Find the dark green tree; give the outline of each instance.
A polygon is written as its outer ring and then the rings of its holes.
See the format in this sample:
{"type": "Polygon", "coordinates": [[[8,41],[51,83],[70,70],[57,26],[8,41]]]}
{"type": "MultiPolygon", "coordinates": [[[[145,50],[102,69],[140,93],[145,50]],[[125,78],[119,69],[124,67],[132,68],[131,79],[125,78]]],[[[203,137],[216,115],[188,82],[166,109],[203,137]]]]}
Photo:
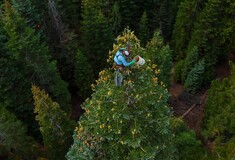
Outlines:
{"type": "Polygon", "coordinates": [[[142,16],[140,21],[138,30],[137,31],[137,35],[139,38],[141,42],[141,45],[144,46],[145,46],[150,39],[150,31],[149,27],[148,23],[149,24],[146,11],[145,10],[142,16]]]}
{"type": "Polygon", "coordinates": [[[235,65],[234,62],[231,66],[231,76],[222,80],[214,80],[211,87],[208,92],[208,101],[206,102],[205,113],[205,117],[203,123],[203,134],[207,139],[213,143],[212,152],[215,159],[222,159],[224,160],[229,159],[233,159],[235,156],[234,150],[235,146],[235,118],[234,120],[235,112],[235,94],[234,90],[235,84],[235,65]]]}
{"type": "Polygon", "coordinates": [[[84,101],[89,95],[90,97],[91,91],[91,85],[93,82],[94,78],[92,68],[90,64],[88,63],[87,59],[80,50],[78,50],[76,58],[76,63],[74,76],[75,78],[75,82],[78,89],[78,94],[84,101]]]}
{"type": "Polygon", "coordinates": [[[186,90],[194,93],[196,91],[202,86],[203,82],[203,75],[205,71],[205,63],[204,59],[202,60],[201,60],[196,64],[194,66],[188,74],[187,78],[184,84],[184,86],[186,90]]]}
{"type": "Polygon", "coordinates": [[[170,86],[171,80],[171,71],[173,64],[172,54],[172,50],[170,49],[169,45],[164,45],[163,39],[160,35],[159,31],[156,31],[154,34],[153,38],[151,40],[147,45],[146,49],[146,53],[145,57],[150,59],[153,64],[153,67],[156,63],[157,65],[158,70],[159,68],[158,75],[159,81],[162,81],[168,87],[170,86]]]}
{"type": "Polygon", "coordinates": [[[171,0],[161,0],[161,2],[159,10],[159,29],[160,27],[161,34],[163,37],[166,43],[167,40],[168,41],[171,35],[171,30],[172,16],[171,18],[172,14],[171,5],[171,0]]]}
{"type": "Polygon", "coordinates": [[[200,58],[199,56],[199,52],[197,47],[195,46],[187,55],[184,61],[184,66],[182,68],[181,77],[182,82],[185,82],[189,73],[196,63],[198,63],[200,58]]]}
{"type": "MultiPolygon", "coordinates": [[[[100,76],[98,80],[91,98],[86,100],[83,105],[86,112],[81,118],[79,122],[79,125],[74,135],[74,143],[67,155],[67,159],[121,159],[172,159],[174,148],[172,144],[172,134],[170,130],[170,120],[171,114],[170,109],[167,105],[169,94],[163,85],[157,82],[156,68],[152,67],[150,63],[147,63],[143,66],[136,65],[130,69],[126,69],[125,74],[129,74],[124,80],[122,87],[117,88],[114,83],[113,69],[107,69],[100,72],[100,76]]],[[[118,47],[125,44],[124,40],[128,39],[132,43],[133,50],[141,50],[139,42],[135,35],[131,32],[127,30],[124,35],[118,37],[118,44],[114,46],[114,50],[110,52],[113,56],[110,56],[110,62],[117,51],[118,47]]],[[[138,54],[133,52],[134,56],[138,54]]]]}
{"type": "Polygon", "coordinates": [[[60,108],[59,104],[51,100],[46,92],[42,90],[35,86],[32,86],[32,91],[35,103],[35,108],[34,110],[37,115],[36,116],[36,120],[39,122],[40,128],[41,133],[43,138],[43,142],[47,152],[48,158],[53,160],[55,159],[60,160],[64,160],[69,147],[72,143],[72,135],[75,128],[75,122],[69,119],[68,115],[63,111],[60,108]]]}
{"type": "Polygon", "coordinates": [[[67,85],[60,77],[56,70],[56,63],[50,59],[48,48],[44,44],[40,42],[40,35],[35,33],[34,29],[28,27],[24,19],[20,17],[19,13],[8,3],[6,2],[3,16],[1,18],[1,38],[1,44],[2,46],[0,55],[1,75],[0,84],[1,88],[0,93],[0,103],[2,104],[13,113],[29,128],[28,130],[29,134],[40,139],[40,136],[38,132],[38,125],[34,119],[33,106],[33,99],[31,91],[31,83],[37,84],[49,92],[53,99],[60,103],[64,110],[68,112],[70,111],[70,96],[67,89],[67,85]]]}
{"type": "MultiPolygon", "coordinates": [[[[37,11],[35,7],[30,0],[21,1],[19,0],[10,0],[10,3],[11,1],[13,7],[19,12],[20,12],[22,16],[26,21],[28,25],[36,30],[39,30],[37,31],[42,32],[41,28],[42,22],[43,24],[42,17],[37,11]]],[[[42,34],[41,35],[42,37],[42,34]]]]}
{"type": "Polygon", "coordinates": [[[2,154],[1,150],[2,152],[4,149],[7,151],[8,159],[14,159],[18,158],[23,159],[30,160],[38,158],[40,155],[39,144],[31,137],[27,136],[27,131],[25,126],[17,119],[15,115],[9,112],[5,107],[1,106],[0,109],[0,158],[2,154]]]}
{"type": "Polygon", "coordinates": [[[98,76],[99,71],[101,71],[105,66],[106,68],[106,61],[108,57],[108,52],[111,48],[114,41],[114,38],[112,32],[112,28],[105,17],[104,16],[99,6],[96,6],[94,0],[84,0],[83,3],[83,12],[82,33],[83,31],[82,40],[83,46],[82,51],[87,58],[89,63],[91,64],[94,71],[95,76],[98,76]]]}
{"type": "Polygon", "coordinates": [[[189,129],[185,122],[180,118],[173,117],[171,121],[171,127],[175,137],[173,141],[176,148],[176,153],[174,158],[180,160],[196,160],[200,159],[207,160],[212,160],[209,154],[202,144],[200,140],[198,140],[196,134],[193,130],[189,129]]]}
{"type": "Polygon", "coordinates": [[[186,57],[186,52],[187,46],[191,38],[194,25],[197,20],[198,16],[203,9],[205,5],[206,1],[200,0],[193,0],[195,1],[188,0],[184,0],[179,6],[179,10],[178,10],[173,29],[172,40],[171,44],[174,51],[174,58],[178,59],[176,60],[183,59],[186,57]]]}
{"type": "Polygon", "coordinates": [[[120,10],[117,2],[115,2],[115,4],[113,6],[112,11],[112,15],[110,20],[112,24],[114,35],[117,36],[121,30],[122,26],[121,25],[121,19],[120,10]]]}
{"type": "Polygon", "coordinates": [[[122,25],[121,31],[128,27],[133,30],[136,31],[138,26],[136,25],[140,20],[143,10],[143,8],[141,13],[141,6],[138,4],[142,4],[143,1],[141,0],[139,2],[134,0],[117,0],[120,12],[121,18],[121,27],[122,25]]]}
{"type": "MultiPolygon", "coordinates": [[[[191,51],[194,46],[197,46],[200,54],[200,57],[204,57],[206,66],[205,68],[205,72],[212,72],[211,67],[220,62],[226,59],[228,53],[232,51],[234,47],[231,47],[231,44],[234,44],[233,36],[234,28],[234,23],[230,23],[233,21],[231,15],[234,15],[234,11],[233,2],[229,1],[212,0],[208,0],[208,1],[202,11],[198,17],[198,21],[195,24],[193,30],[191,39],[187,48],[187,54],[191,51]],[[228,36],[229,33],[232,36],[228,36]]],[[[203,81],[209,81],[212,79],[206,79],[203,81]]],[[[209,74],[211,73],[207,73],[207,75],[209,74]]]]}

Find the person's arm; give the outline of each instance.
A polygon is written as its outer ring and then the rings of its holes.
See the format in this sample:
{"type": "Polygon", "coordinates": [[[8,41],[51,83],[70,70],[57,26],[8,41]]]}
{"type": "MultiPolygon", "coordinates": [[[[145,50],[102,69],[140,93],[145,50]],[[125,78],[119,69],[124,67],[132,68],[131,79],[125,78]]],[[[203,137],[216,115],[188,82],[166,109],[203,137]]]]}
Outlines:
{"type": "Polygon", "coordinates": [[[119,56],[118,58],[122,63],[125,67],[127,67],[133,65],[135,62],[135,60],[130,61],[132,62],[127,62],[125,58],[123,56],[119,56]]]}

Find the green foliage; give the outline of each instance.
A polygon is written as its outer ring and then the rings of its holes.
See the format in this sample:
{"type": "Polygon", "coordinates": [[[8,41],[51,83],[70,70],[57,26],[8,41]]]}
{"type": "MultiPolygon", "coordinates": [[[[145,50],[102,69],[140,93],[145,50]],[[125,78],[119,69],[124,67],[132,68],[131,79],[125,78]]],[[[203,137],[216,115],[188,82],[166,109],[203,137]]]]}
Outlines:
{"type": "Polygon", "coordinates": [[[196,21],[199,14],[202,10],[203,9],[206,2],[207,1],[197,0],[193,0],[195,1],[189,0],[185,0],[180,3],[178,12],[177,13],[173,30],[172,39],[172,46],[174,50],[175,53],[174,56],[176,59],[180,59],[185,58],[186,54],[186,49],[189,41],[190,41],[192,34],[192,32],[195,22],[196,21]]]}
{"type": "Polygon", "coordinates": [[[175,66],[173,67],[175,67],[174,72],[174,77],[173,78],[175,82],[180,82],[178,83],[182,82],[182,78],[181,74],[182,76],[182,71],[184,64],[184,60],[178,60],[180,61],[176,62],[175,66]]]}
{"type": "Polygon", "coordinates": [[[171,0],[161,0],[160,4],[159,13],[159,20],[161,33],[163,37],[165,42],[169,41],[171,37],[173,28],[174,17],[175,15],[173,13],[173,4],[171,0]]]}
{"type": "MultiPolygon", "coordinates": [[[[26,131],[27,131],[25,126],[11,113],[3,107],[1,105],[0,110],[0,148],[5,148],[5,152],[8,152],[8,155],[12,155],[20,157],[22,159],[30,160],[35,159],[39,154],[39,146],[36,142],[32,137],[27,136],[26,131]]],[[[0,158],[1,156],[2,155],[0,151],[0,158]]]]}
{"type": "Polygon", "coordinates": [[[63,111],[60,108],[59,104],[55,102],[53,102],[45,92],[46,91],[41,91],[38,87],[34,86],[32,86],[32,91],[35,103],[35,108],[34,110],[37,115],[36,114],[36,119],[39,123],[44,145],[46,148],[49,159],[56,159],[61,160],[65,159],[65,157],[66,153],[72,142],[72,137],[73,131],[75,127],[75,122],[69,119],[68,115],[63,111]]]}
{"type": "Polygon", "coordinates": [[[208,1],[198,17],[198,21],[195,24],[193,30],[191,39],[187,48],[187,51],[189,51],[195,46],[197,46],[204,59],[205,59],[206,69],[206,71],[208,67],[213,66],[219,61],[224,60],[227,54],[228,53],[233,50],[233,47],[231,48],[227,46],[231,46],[231,43],[235,44],[234,43],[231,39],[233,36],[232,32],[234,32],[234,24],[230,23],[232,21],[231,13],[233,14],[234,13],[234,9],[233,2],[229,0],[224,1],[218,0],[208,0],[208,1]],[[221,33],[226,30],[231,33],[232,37],[225,36],[225,35],[221,33]],[[227,25],[223,24],[226,23],[227,25]]]}
{"type": "Polygon", "coordinates": [[[140,20],[142,13],[141,14],[140,10],[142,6],[141,2],[140,2],[133,0],[117,0],[121,17],[121,26],[122,26],[121,30],[123,30],[127,27],[130,27],[130,29],[135,30],[137,29],[136,25],[140,20]],[[140,3],[141,5],[139,5],[140,3]]]}
{"type": "MultiPolygon", "coordinates": [[[[143,66],[135,65],[131,68],[126,68],[123,74],[126,75],[122,87],[116,87],[113,80],[114,76],[112,69],[107,69],[102,71],[98,80],[91,98],[86,100],[82,106],[86,112],[81,118],[79,122],[79,126],[75,132],[74,143],[67,155],[67,159],[153,159],[172,159],[174,148],[171,143],[172,141],[172,134],[170,130],[170,119],[171,113],[167,103],[169,97],[169,93],[162,83],[158,83],[156,75],[158,69],[151,65],[150,60],[146,59],[146,64],[143,66]]],[[[118,37],[118,46],[123,44],[122,42],[128,38],[128,41],[132,42],[138,42],[134,34],[127,30],[123,36],[118,37]]],[[[140,45],[137,43],[131,46],[133,50],[141,50],[140,45]]],[[[118,48],[114,44],[114,50],[110,52],[110,58],[111,60],[118,48]]],[[[137,53],[133,52],[134,57],[137,53]]]]}
{"type": "Polygon", "coordinates": [[[146,11],[145,11],[142,16],[140,21],[138,30],[137,32],[139,36],[140,42],[141,40],[141,45],[144,46],[148,43],[147,42],[150,38],[150,32],[148,24],[148,20],[146,11]]]}
{"type": "Polygon", "coordinates": [[[108,58],[108,54],[107,54],[112,45],[114,41],[114,38],[112,32],[112,28],[110,24],[108,22],[99,8],[99,6],[95,6],[93,2],[88,0],[83,2],[84,11],[82,16],[83,18],[82,26],[82,30],[83,34],[82,39],[83,46],[82,51],[87,58],[89,63],[92,65],[93,70],[95,74],[95,76],[98,76],[99,71],[101,71],[105,66],[106,68],[106,59],[108,58]]]}
{"type": "Polygon", "coordinates": [[[12,5],[16,10],[17,8],[17,11],[21,13],[29,26],[37,30],[38,29],[39,29],[42,23],[42,18],[40,14],[39,14],[35,8],[35,7],[30,0],[20,1],[22,0],[10,0],[12,4],[12,5]]]}
{"type": "Polygon", "coordinates": [[[179,118],[172,118],[171,123],[171,127],[175,136],[174,140],[174,144],[177,150],[175,158],[181,160],[196,160],[203,159],[207,157],[207,153],[205,148],[204,148],[199,140],[197,140],[196,135],[194,131],[189,129],[183,120],[179,118]]]}
{"type": "Polygon", "coordinates": [[[182,69],[182,82],[185,82],[188,75],[190,71],[199,60],[200,59],[199,56],[199,52],[197,47],[195,46],[187,55],[184,61],[184,65],[182,69]]]}
{"type": "Polygon", "coordinates": [[[202,60],[201,60],[196,64],[194,66],[190,72],[189,73],[185,82],[184,86],[187,91],[194,92],[200,88],[203,82],[202,79],[203,81],[203,76],[202,76],[205,71],[205,63],[204,59],[202,60]]]}
{"type": "Polygon", "coordinates": [[[5,9],[1,18],[1,39],[0,68],[1,75],[0,82],[0,105],[5,106],[10,111],[16,115],[19,120],[21,120],[28,129],[28,134],[40,140],[41,136],[39,132],[38,124],[35,120],[35,116],[33,112],[33,97],[31,91],[31,83],[38,84],[49,92],[55,100],[61,103],[65,110],[69,110],[68,106],[69,102],[69,95],[66,84],[62,81],[59,75],[56,71],[55,62],[50,62],[50,58],[48,55],[48,50],[46,46],[40,42],[40,36],[31,28],[27,24],[24,19],[21,18],[19,14],[9,3],[5,3],[5,9]]]}
{"type": "Polygon", "coordinates": [[[77,53],[76,60],[77,62],[75,67],[76,67],[74,75],[76,84],[79,90],[79,95],[84,99],[85,99],[90,95],[91,91],[91,85],[94,79],[92,69],[86,58],[79,49],[77,53]]]}
{"type": "Polygon", "coordinates": [[[112,24],[113,31],[116,37],[118,35],[121,29],[121,18],[118,4],[116,1],[113,6],[111,19],[110,20],[112,24]]]}
{"type": "Polygon", "coordinates": [[[208,100],[206,104],[205,117],[203,124],[203,132],[205,136],[213,141],[213,145],[212,152],[215,158],[222,159],[222,160],[229,159],[233,159],[235,156],[234,150],[235,146],[235,122],[234,118],[235,110],[235,94],[234,90],[235,86],[235,64],[232,64],[231,67],[232,72],[231,77],[223,79],[222,81],[216,80],[212,82],[212,86],[208,93],[208,100]]]}
{"type": "Polygon", "coordinates": [[[145,57],[150,59],[153,64],[157,64],[157,68],[158,68],[160,72],[158,75],[159,81],[165,82],[164,83],[165,85],[170,86],[171,80],[171,71],[173,63],[172,54],[172,52],[169,46],[170,45],[165,45],[163,44],[163,40],[158,31],[157,30],[154,34],[153,38],[151,40],[147,45],[146,51],[146,55],[145,57]]]}

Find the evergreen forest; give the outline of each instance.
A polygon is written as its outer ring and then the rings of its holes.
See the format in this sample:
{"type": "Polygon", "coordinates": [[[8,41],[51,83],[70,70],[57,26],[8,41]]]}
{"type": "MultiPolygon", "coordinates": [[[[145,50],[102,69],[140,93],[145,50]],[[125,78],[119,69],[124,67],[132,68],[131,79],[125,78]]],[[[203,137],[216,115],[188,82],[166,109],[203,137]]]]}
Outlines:
{"type": "Polygon", "coordinates": [[[230,0],[63,0],[0,0],[0,160],[235,160],[235,0],[230,0]],[[130,54],[127,58],[128,63],[138,56],[142,57],[145,61],[145,65],[134,64],[123,69],[121,73],[124,77],[121,86],[115,86],[115,77],[114,56],[122,48],[128,50],[130,54]]]}

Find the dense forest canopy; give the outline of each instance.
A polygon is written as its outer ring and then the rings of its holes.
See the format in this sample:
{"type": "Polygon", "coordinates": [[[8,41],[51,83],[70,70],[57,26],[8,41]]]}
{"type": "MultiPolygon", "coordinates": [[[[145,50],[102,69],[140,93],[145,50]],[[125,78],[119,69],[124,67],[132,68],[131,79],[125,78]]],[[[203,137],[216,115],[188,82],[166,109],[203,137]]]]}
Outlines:
{"type": "Polygon", "coordinates": [[[235,125],[234,121],[235,107],[234,103],[235,91],[235,1],[227,0],[87,0],[64,1],[60,0],[5,0],[0,2],[0,154],[0,159],[27,160],[38,159],[59,160],[57,159],[81,160],[98,159],[102,160],[109,159],[119,160],[127,159],[134,160],[138,159],[189,160],[215,160],[226,160],[235,158],[235,125]],[[126,67],[121,72],[124,78],[121,86],[115,86],[115,70],[113,58],[122,47],[131,53],[127,58],[128,62],[133,60],[135,56],[141,56],[145,61],[145,65],[140,65],[134,61],[132,66],[126,67]],[[197,117],[199,129],[194,129],[184,116],[193,110],[201,110],[202,118],[197,117]],[[183,100],[187,105],[185,114],[179,115],[177,111],[182,105],[183,100]],[[182,93],[172,91],[175,85],[182,86],[182,93]],[[195,102],[204,95],[205,101],[195,102]],[[196,109],[189,106],[194,101],[194,106],[200,106],[196,109]]]}

